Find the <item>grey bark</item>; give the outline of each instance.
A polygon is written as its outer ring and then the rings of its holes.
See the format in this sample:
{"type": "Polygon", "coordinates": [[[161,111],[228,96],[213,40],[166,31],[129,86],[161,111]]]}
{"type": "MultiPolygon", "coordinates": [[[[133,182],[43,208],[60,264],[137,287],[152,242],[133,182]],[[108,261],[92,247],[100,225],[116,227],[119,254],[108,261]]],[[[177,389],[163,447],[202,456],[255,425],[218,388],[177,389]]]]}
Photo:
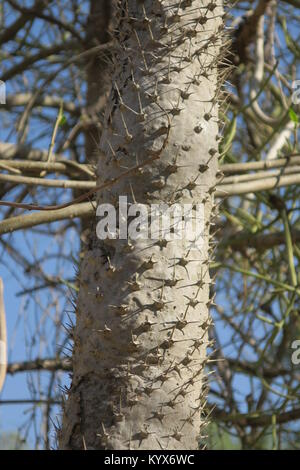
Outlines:
{"type": "Polygon", "coordinates": [[[98,202],[116,205],[120,195],[127,196],[129,203],[136,201],[147,206],[154,203],[203,204],[205,217],[202,248],[191,247],[189,240],[117,239],[98,240],[94,231],[80,268],[73,355],[73,380],[65,403],[60,440],[60,449],[196,449],[206,421],[203,411],[206,393],[205,366],[207,359],[210,295],[209,263],[210,259],[210,229],[216,180],[218,150],[218,93],[217,68],[222,37],[222,4],[204,0],[128,1],[119,1],[116,15],[119,21],[116,31],[119,47],[113,66],[112,88],[106,112],[105,126],[99,147],[104,156],[98,162],[98,183],[115,178],[125,169],[153,159],[133,175],[119,181],[100,195],[98,202]]]}

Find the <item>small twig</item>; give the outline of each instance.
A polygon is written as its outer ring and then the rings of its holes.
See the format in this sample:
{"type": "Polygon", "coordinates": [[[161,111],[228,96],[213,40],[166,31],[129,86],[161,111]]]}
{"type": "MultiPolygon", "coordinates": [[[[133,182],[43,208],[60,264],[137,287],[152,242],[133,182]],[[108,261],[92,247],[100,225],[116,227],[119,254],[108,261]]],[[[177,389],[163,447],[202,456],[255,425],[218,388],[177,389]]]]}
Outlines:
{"type": "MultiPolygon", "coordinates": [[[[57,117],[53,131],[49,148],[48,152],[47,163],[51,163],[53,159],[53,151],[59,126],[61,125],[61,122],[63,118],[63,104],[61,101],[59,111],[57,117]]],[[[42,177],[46,175],[46,171],[42,171],[40,175],[42,177]]]]}

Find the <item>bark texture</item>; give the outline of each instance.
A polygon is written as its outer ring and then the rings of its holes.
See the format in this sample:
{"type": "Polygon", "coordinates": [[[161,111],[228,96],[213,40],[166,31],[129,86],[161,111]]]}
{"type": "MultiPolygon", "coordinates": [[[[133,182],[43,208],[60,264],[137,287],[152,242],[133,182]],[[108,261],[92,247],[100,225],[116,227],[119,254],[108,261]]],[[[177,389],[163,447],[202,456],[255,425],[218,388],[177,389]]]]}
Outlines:
{"type": "Polygon", "coordinates": [[[60,440],[60,449],[196,449],[205,421],[203,414],[206,390],[204,373],[208,335],[210,298],[209,294],[210,228],[216,179],[218,150],[218,93],[217,68],[222,38],[222,4],[205,0],[162,0],[142,1],[128,0],[118,2],[116,14],[119,22],[116,31],[119,46],[113,65],[112,89],[106,111],[105,128],[101,138],[100,149],[104,156],[98,163],[98,182],[117,179],[116,183],[99,196],[98,203],[109,203],[117,207],[119,195],[127,196],[129,205],[135,201],[146,206],[153,204],[204,204],[204,220],[203,245],[198,249],[187,240],[144,239],[128,240],[119,238],[99,240],[94,231],[80,268],[80,289],[77,301],[73,359],[73,378],[65,405],[60,440]],[[147,162],[141,168],[125,178],[117,178],[126,169],[147,162]]]}

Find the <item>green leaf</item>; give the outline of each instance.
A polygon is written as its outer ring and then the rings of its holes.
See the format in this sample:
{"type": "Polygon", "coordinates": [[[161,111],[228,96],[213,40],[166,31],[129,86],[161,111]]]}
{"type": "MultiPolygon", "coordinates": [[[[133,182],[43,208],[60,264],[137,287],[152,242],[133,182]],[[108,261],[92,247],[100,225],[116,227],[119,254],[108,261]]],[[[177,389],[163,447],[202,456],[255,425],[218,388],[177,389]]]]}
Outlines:
{"type": "Polygon", "coordinates": [[[297,124],[299,123],[299,119],[297,115],[293,109],[291,107],[289,110],[289,116],[292,121],[297,124]]]}
{"type": "Polygon", "coordinates": [[[60,119],[59,122],[59,126],[64,126],[62,125],[66,124],[67,120],[66,116],[63,114],[60,119]]]}
{"type": "Polygon", "coordinates": [[[224,158],[230,150],[236,133],[237,125],[237,116],[234,116],[224,136],[224,139],[221,146],[221,153],[219,158],[219,162],[222,163],[224,158]]]}

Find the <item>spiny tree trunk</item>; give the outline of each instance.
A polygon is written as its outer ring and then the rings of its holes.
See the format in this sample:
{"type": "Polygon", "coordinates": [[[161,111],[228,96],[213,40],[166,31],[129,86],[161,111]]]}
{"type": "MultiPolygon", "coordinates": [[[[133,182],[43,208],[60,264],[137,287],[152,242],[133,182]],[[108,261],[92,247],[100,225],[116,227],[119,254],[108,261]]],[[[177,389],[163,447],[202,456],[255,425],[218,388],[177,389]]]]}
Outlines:
{"type": "Polygon", "coordinates": [[[213,208],[213,197],[217,168],[218,144],[217,67],[221,42],[222,10],[220,3],[203,0],[163,0],[139,1],[119,1],[116,12],[120,22],[115,34],[120,45],[115,58],[111,92],[100,147],[105,156],[98,163],[98,183],[116,178],[117,182],[99,195],[99,203],[110,203],[116,207],[120,195],[127,196],[129,203],[137,202],[148,206],[155,203],[203,204],[205,221],[202,246],[197,249],[187,240],[115,239],[100,240],[94,235],[80,267],[80,289],[77,302],[73,358],[73,381],[65,404],[60,440],[60,449],[157,449],[197,449],[199,436],[205,423],[203,412],[206,390],[204,373],[209,322],[209,263],[210,259],[209,232],[213,208]],[[137,163],[144,166],[124,178],[117,178],[125,169],[134,167],[137,163]]]}

